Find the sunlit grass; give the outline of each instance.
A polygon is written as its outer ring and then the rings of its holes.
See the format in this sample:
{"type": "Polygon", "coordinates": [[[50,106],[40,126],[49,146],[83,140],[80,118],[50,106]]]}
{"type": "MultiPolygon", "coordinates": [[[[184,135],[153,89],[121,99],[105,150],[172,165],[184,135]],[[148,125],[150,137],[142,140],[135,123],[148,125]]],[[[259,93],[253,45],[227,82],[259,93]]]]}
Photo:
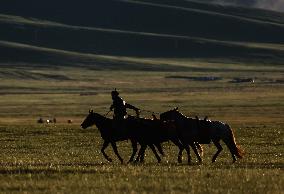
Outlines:
{"type": "MultiPolygon", "coordinates": [[[[1,68],[0,113],[0,191],[4,193],[22,192],[35,193],[135,193],[282,193],[284,189],[283,167],[284,163],[283,120],[284,107],[283,100],[284,95],[283,84],[274,80],[284,79],[281,68],[276,72],[225,71],[211,72],[175,72],[99,71],[76,68],[64,68],[56,70],[1,68]],[[210,160],[216,151],[215,145],[204,145],[204,164],[198,165],[196,157],[192,151],[193,164],[188,166],[185,152],[182,165],[177,163],[177,148],[172,144],[167,142],[163,145],[166,155],[159,165],[151,152],[147,149],[145,163],[136,165],[128,164],[121,165],[110,147],[105,151],[114,159],[113,163],[108,163],[100,152],[102,140],[95,127],[84,130],[79,126],[90,108],[102,114],[107,113],[111,104],[110,91],[117,87],[124,99],[142,109],[142,116],[151,117],[150,113],[146,111],[162,112],[177,106],[186,114],[193,117],[197,115],[202,118],[207,115],[214,120],[219,120],[229,123],[235,132],[236,140],[246,153],[244,159],[240,160],[233,164],[228,150],[223,143],[224,149],[213,165],[210,160]],[[182,76],[217,76],[223,79],[216,81],[195,81],[184,79],[166,78],[173,75],[182,76]],[[233,83],[229,82],[235,77],[256,77],[255,83],[233,83]],[[45,119],[57,117],[57,124],[35,124],[39,116],[45,119]],[[69,80],[59,80],[52,78],[40,77],[41,73],[67,76],[69,80]],[[15,71],[14,77],[7,76],[9,71],[15,71]],[[29,79],[29,71],[38,79],[29,79]],[[73,124],[66,124],[69,119],[73,120],[73,124]]],[[[126,162],[131,153],[130,142],[125,141],[117,144],[120,153],[126,162]]]]}
{"type": "MultiPolygon", "coordinates": [[[[195,155],[193,165],[187,165],[184,157],[184,163],[179,165],[176,161],[177,148],[168,142],[163,145],[166,155],[161,164],[157,163],[152,153],[147,149],[145,164],[131,165],[120,165],[118,159],[113,155],[111,148],[107,149],[107,153],[114,159],[114,163],[108,163],[99,151],[102,143],[98,133],[94,128],[83,130],[77,126],[51,125],[31,125],[19,127],[2,126],[0,134],[1,142],[0,179],[1,190],[7,192],[17,191],[36,192],[42,191],[49,192],[99,192],[103,193],[112,192],[142,192],[159,193],[164,192],[169,193],[173,192],[216,193],[280,193],[283,189],[283,155],[283,133],[274,133],[273,129],[253,128],[248,128],[237,130],[236,137],[238,142],[246,152],[245,158],[234,164],[226,147],[215,164],[211,164],[210,159],[215,151],[215,147],[205,145],[204,163],[198,166],[195,155]]],[[[130,156],[130,142],[125,142],[118,143],[119,151],[125,160],[130,156]]]]}

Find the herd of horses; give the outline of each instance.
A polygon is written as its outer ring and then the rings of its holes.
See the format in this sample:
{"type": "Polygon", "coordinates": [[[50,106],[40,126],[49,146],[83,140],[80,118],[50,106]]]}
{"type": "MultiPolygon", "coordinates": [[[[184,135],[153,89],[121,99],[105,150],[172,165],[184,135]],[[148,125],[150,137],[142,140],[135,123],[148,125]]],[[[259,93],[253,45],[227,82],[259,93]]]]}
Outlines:
{"type": "Polygon", "coordinates": [[[202,160],[203,150],[201,144],[210,144],[212,141],[217,148],[217,151],[212,158],[212,162],[215,162],[217,157],[223,149],[220,143],[220,139],[224,142],[230,151],[234,162],[239,158],[243,157],[244,153],[236,144],[235,138],[232,129],[228,124],[218,121],[212,121],[205,118],[200,120],[198,117],[192,118],[186,116],[179,112],[178,107],[160,114],[160,119],[156,118],[155,116],[151,119],[129,116],[125,120],[119,121],[108,118],[91,110],[81,125],[82,128],[85,129],[95,124],[100,132],[101,136],[104,141],[101,151],[105,158],[110,162],[113,160],[104,152],[110,143],[114,152],[122,164],[124,162],[123,159],[118,152],[116,142],[130,139],[132,147],[132,154],[128,162],[144,162],[145,152],[148,145],[159,162],[161,162],[161,158],[157,152],[156,147],[161,155],[165,155],[162,148],[162,142],[170,141],[177,146],[179,150],[178,157],[178,163],[182,163],[182,154],[183,150],[186,150],[188,159],[188,163],[191,163],[190,148],[191,147],[196,155],[201,164],[202,160]],[[138,150],[138,144],[140,144],[140,149],[138,150]],[[137,151],[139,155],[135,158],[137,151]]]}

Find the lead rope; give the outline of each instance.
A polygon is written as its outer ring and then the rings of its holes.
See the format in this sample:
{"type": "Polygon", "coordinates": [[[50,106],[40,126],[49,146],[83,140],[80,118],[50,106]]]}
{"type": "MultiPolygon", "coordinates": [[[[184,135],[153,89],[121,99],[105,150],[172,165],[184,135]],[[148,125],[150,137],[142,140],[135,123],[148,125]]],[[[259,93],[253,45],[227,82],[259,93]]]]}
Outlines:
{"type": "Polygon", "coordinates": [[[140,109],[141,113],[142,111],[154,114],[161,114],[159,112],[149,111],[151,110],[140,109]]]}
{"type": "Polygon", "coordinates": [[[110,110],[103,116],[105,117],[111,112],[113,111],[111,110],[110,110]]]}
{"type": "MultiPolygon", "coordinates": [[[[141,113],[142,111],[147,112],[153,114],[160,114],[160,112],[156,112],[148,110],[143,109],[139,109],[141,113]]],[[[111,112],[113,111],[111,110],[107,112],[104,116],[105,117],[111,112]]]]}

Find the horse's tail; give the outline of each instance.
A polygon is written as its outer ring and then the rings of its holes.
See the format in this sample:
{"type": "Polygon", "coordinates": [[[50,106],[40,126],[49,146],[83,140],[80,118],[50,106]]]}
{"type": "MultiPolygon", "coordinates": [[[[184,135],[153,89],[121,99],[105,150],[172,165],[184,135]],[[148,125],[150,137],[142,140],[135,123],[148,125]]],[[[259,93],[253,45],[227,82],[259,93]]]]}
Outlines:
{"type": "Polygon", "coordinates": [[[230,150],[231,148],[233,152],[238,158],[242,159],[245,153],[236,143],[235,139],[234,134],[231,128],[228,124],[226,124],[228,128],[230,134],[229,135],[229,140],[228,138],[229,142],[228,141],[230,148],[230,150]]]}

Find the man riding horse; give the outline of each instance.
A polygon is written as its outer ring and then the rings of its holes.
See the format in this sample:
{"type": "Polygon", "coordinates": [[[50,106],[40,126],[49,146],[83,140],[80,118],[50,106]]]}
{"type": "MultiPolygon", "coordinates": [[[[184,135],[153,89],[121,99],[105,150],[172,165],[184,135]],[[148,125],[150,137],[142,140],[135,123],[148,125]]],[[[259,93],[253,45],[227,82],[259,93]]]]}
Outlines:
{"type": "Polygon", "coordinates": [[[136,111],[137,116],[139,116],[139,112],[140,110],[134,106],[125,102],[120,96],[119,98],[119,93],[116,89],[110,93],[112,97],[113,103],[110,107],[110,111],[114,111],[113,119],[117,122],[124,120],[127,114],[127,108],[136,111]]]}

